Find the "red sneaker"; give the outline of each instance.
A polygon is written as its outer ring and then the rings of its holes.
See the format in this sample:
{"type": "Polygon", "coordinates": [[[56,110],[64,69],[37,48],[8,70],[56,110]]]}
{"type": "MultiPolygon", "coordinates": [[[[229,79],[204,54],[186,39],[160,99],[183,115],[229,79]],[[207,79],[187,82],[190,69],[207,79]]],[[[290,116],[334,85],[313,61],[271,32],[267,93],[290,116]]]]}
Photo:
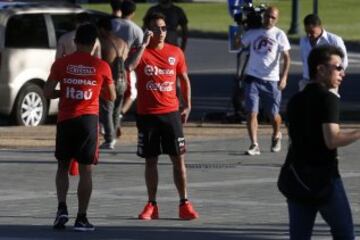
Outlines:
{"type": "Polygon", "coordinates": [[[185,220],[192,220],[198,218],[199,218],[199,214],[195,211],[192,205],[189,201],[188,201],[181,205],[179,207],[179,218],[185,220]]]}
{"type": "Polygon", "coordinates": [[[147,203],[144,208],[142,212],[139,214],[138,218],[142,220],[146,220],[159,219],[159,215],[158,206],[151,203],[147,203]]]}

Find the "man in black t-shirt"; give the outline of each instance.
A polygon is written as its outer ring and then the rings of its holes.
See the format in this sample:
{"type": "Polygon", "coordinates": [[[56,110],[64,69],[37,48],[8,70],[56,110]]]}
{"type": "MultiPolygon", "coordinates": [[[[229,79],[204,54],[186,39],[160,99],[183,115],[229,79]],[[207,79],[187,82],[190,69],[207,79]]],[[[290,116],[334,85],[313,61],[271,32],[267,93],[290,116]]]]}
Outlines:
{"type": "Polygon", "coordinates": [[[360,131],[356,130],[347,132],[340,131],[339,120],[339,97],[329,90],[333,88],[338,88],[345,75],[342,63],[343,54],[340,48],[332,46],[323,46],[312,49],[308,59],[309,73],[311,80],[302,92],[297,93],[289,102],[287,109],[288,125],[290,144],[285,166],[290,166],[296,173],[296,180],[302,184],[306,189],[310,189],[318,183],[307,175],[311,171],[321,181],[325,178],[329,178],[332,183],[332,194],[321,203],[310,203],[294,197],[287,199],[290,223],[290,239],[310,239],[317,212],[319,212],[330,227],[334,239],[354,239],[354,230],[351,211],[340,176],[338,168],[337,148],[352,143],[360,138],[360,131]]]}
{"type": "Polygon", "coordinates": [[[188,34],[188,30],[187,23],[188,25],[188,20],[185,13],[182,8],[174,5],[171,0],[160,0],[158,4],[154,6],[149,8],[143,19],[144,23],[144,27],[147,21],[147,17],[156,12],[161,13],[165,16],[165,19],[167,27],[167,31],[166,42],[180,47],[184,51],[185,51],[187,40],[188,34]],[[180,28],[181,36],[181,41],[179,45],[178,39],[179,35],[178,34],[178,28],[180,28]]]}

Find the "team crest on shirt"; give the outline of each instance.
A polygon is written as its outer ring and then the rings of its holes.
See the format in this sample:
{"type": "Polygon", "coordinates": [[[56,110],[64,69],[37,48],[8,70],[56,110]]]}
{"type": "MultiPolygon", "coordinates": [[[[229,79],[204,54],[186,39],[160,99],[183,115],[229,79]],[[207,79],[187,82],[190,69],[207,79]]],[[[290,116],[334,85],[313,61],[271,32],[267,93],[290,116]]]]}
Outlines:
{"type": "Polygon", "coordinates": [[[168,61],[170,65],[174,65],[176,61],[175,57],[170,57],[169,56],[168,61]]]}

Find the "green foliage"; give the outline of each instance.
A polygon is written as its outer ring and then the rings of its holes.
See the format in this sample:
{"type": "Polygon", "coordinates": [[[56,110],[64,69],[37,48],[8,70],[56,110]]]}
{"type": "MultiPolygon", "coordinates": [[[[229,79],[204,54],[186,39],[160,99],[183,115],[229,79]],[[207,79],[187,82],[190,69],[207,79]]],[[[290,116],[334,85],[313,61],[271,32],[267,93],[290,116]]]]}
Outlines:
{"type": "MultiPolygon", "coordinates": [[[[335,0],[325,1],[319,1],[319,14],[326,29],[339,35],[348,40],[360,40],[360,4],[358,4],[358,0],[335,0]]],[[[189,19],[189,29],[209,32],[226,33],[229,24],[233,24],[233,20],[229,16],[226,3],[182,3],[178,5],[184,9],[189,19]]],[[[280,10],[280,19],[278,25],[280,28],[286,31],[289,29],[291,21],[291,12],[292,0],[254,0],[254,5],[264,3],[268,5],[276,5],[280,10]]],[[[299,14],[299,29],[303,35],[303,29],[302,20],[304,16],[312,12],[313,0],[298,0],[300,5],[299,14]]],[[[142,18],[151,4],[146,3],[137,3],[137,9],[134,21],[142,27],[142,18]]],[[[110,13],[110,6],[107,4],[86,4],[84,7],[98,10],[110,13]]]]}

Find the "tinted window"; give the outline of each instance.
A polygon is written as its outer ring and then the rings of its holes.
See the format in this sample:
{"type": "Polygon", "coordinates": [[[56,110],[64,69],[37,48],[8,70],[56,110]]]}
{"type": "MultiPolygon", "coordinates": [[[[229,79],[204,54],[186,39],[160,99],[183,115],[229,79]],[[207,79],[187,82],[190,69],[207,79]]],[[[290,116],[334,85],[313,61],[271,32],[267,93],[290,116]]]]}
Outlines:
{"type": "Polygon", "coordinates": [[[53,22],[56,34],[56,38],[57,40],[61,37],[60,36],[67,32],[69,32],[75,29],[75,25],[76,21],[75,14],[59,14],[54,15],[51,15],[53,22]]]}
{"type": "Polygon", "coordinates": [[[111,16],[110,15],[102,12],[92,11],[89,12],[92,23],[96,24],[99,20],[100,19],[107,16],[111,16]]]}
{"type": "Polygon", "coordinates": [[[7,24],[6,29],[5,47],[30,48],[48,48],[49,44],[47,30],[44,17],[42,14],[25,14],[21,15],[16,15],[10,18],[7,24]]]}

